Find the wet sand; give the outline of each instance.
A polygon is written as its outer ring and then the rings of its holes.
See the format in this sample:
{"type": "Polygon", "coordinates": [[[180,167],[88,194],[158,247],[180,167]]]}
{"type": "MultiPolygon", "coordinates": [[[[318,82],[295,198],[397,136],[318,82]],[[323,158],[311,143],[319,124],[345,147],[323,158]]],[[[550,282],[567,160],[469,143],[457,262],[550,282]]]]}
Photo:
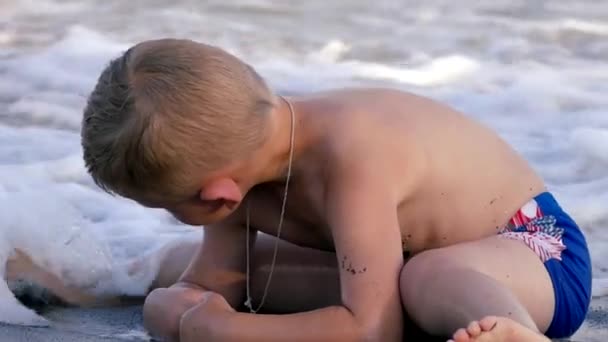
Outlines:
{"type": "MultiPolygon", "coordinates": [[[[142,326],[141,305],[132,305],[134,306],[88,309],[52,307],[44,311],[43,315],[54,323],[50,328],[31,328],[0,325],[0,342],[35,342],[39,341],[50,342],[67,342],[150,341],[142,326]]],[[[583,342],[603,342],[608,341],[608,297],[595,299],[589,312],[587,320],[581,329],[571,339],[560,341],[583,342]]]]}

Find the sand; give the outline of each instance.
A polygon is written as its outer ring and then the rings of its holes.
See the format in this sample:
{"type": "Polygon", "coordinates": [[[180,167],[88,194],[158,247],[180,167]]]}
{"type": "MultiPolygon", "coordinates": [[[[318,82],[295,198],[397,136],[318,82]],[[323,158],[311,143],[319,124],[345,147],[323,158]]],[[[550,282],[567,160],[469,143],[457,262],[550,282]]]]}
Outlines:
{"type": "MultiPolygon", "coordinates": [[[[35,342],[39,341],[50,342],[65,342],[150,341],[149,337],[145,334],[142,324],[141,306],[136,305],[127,307],[111,308],[99,308],[91,309],[50,307],[42,314],[53,322],[53,326],[48,328],[30,328],[14,326],[0,326],[0,342],[35,342]]],[[[561,341],[584,342],[608,342],[608,297],[594,300],[586,322],[580,330],[570,339],[561,341]]]]}
{"type": "Polygon", "coordinates": [[[78,308],[51,308],[42,314],[52,322],[52,326],[48,328],[33,328],[13,326],[0,326],[0,342],[35,342],[39,341],[50,342],[69,342],[150,341],[149,337],[145,334],[142,324],[141,306],[127,306],[129,307],[84,309],[78,308]]]}
{"type": "Polygon", "coordinates": [[[581,328],[569,341],[578,342],[604,342],[608,341],[608,297],[604,297],[602,298],[598,298],[593,300],[587,316],[587,320],[581,328]]]}

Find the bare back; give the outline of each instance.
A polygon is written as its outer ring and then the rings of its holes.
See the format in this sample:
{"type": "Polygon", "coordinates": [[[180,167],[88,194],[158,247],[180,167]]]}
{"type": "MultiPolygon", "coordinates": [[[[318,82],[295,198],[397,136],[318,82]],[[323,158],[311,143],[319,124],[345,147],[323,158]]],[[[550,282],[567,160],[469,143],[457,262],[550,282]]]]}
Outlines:
{"type": "MultiPolygon", "coordinates": [[[[291,187],[284,239],[301,245],[327,250],[332,250],[331,233],[324,215],[324,197],[331,180],[327,177],[332,160],[348,160],[351,169],[370,162],[370,156],[378,164],[377,176],[390,181],[394,186],[398,199],[396,207],[404,250],[414,253],[424,250],[482,238],[496,233],[521,205],[544,189],[543,182],[521,157],[492,131],[449,108],[427,99],[398,91],[381,89],[343,91],[314,95],[304,100],[315,119],[310,130],[322,137],[315,153],[300,159],[300,172],[291,187]]],[[[263,231],[274,235],[282,190],[282,184],[262,184],[250,194],[253,211],[252,224],[263,231]]]]}

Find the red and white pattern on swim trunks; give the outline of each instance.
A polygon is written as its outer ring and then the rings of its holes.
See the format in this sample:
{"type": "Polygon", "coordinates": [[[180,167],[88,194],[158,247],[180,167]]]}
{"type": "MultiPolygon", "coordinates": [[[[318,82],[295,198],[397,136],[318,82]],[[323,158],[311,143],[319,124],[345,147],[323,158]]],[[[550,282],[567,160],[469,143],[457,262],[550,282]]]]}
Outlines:
{"type": "Polygon", "coordinates": [[[566,249],[562,239],[564,229],[556,226],[556,217],[549,215],[545,216],[535,200],[533,199],[520,208],[505,228],[498,233],[503,237],[522,241],[537,254],[543,263],[553,258],[561,261],[561,252],[566,249]]]}

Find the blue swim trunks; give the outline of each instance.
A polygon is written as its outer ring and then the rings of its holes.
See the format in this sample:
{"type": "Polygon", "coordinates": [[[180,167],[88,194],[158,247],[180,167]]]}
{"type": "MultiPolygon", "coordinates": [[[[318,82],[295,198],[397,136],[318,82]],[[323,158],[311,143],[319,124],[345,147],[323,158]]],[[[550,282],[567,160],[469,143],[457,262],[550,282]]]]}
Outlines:
{"type": "Polygon", "coordinates": [[[522,241],[536,253],[543,262],[552,280],[555,297],[555,310],[553,319],[545,335],[550,338],[564,338],[573,335],[581,326],[585,318],[590,305],[592,280],[592,268],[587,244],[584,236],[576,223],[560,206],[550,193],[544,192],[525,204],[513,217],[508,224],[499,234],[504,237],[522,241]]]}

